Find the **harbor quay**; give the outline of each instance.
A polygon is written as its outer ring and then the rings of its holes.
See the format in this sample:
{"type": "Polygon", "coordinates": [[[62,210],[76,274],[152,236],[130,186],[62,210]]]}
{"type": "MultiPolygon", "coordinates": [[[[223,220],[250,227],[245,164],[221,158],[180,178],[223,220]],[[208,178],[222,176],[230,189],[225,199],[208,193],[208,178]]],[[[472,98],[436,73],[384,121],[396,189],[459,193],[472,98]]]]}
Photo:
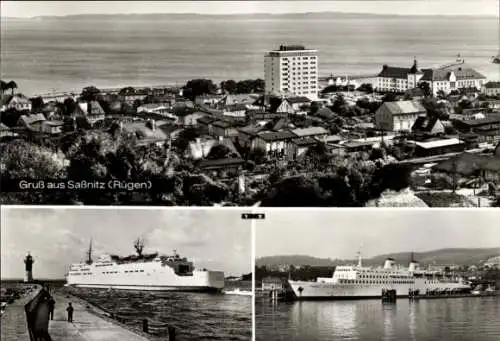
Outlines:
{"type": "MultiPolygon", "coordinates": [[[[110,318],[104,313],[84,301],[65,292],[61,289],[56,289],[50,293],[39,284],[23,283],[10,290],[22,293],[20,298],[5,304],[1,319],[1,340],[18,341],[31,341],[41,338],[45,340],[98,341],[111,340],[144,341],[157,340],[138,331],[131,331],[117,321],[110,318]],[[49,309],[44,297],[52,297],[56,303],[54,311],[53,320],[49,320],[49,309]],[[68,322],[66,309],[71,301],[74,311],[74,317],[73,322],[68,322]]],[[[172,337],[164,339],[171,341],[172,337]]]]}

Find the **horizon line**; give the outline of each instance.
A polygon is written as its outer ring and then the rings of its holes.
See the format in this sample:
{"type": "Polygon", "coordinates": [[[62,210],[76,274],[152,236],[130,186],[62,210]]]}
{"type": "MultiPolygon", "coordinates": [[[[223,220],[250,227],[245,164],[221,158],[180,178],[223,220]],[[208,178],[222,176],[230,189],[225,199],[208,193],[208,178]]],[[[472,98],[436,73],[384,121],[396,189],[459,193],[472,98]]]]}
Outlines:
{"type": "Polygon", "coordinates": [[[234,16],[250,16],[255,15],[276,16],[297,15],[320,14],[341,14],[350,15],[373,16],[413,17],[466,17],[489,18],[500,18],[500,13],[490,15],[488,14],[437,14],[407,14],[385,13],[355,12],[331,11],[319,11],[315,12],[307,11],[305,12],[270,13],[264,12],[238,13],[208,13],[186,12],[163,12],[141,13],[92,13],[76,14],[54,15],[44,15],[24,17],[8,16],[0,16],[3,19],[14,19],[29,20],[41,18],[64,18],[92,16],[140,16],[163,15],[181,15],[204,16],[219,16],[223,17],[234,16]]]}

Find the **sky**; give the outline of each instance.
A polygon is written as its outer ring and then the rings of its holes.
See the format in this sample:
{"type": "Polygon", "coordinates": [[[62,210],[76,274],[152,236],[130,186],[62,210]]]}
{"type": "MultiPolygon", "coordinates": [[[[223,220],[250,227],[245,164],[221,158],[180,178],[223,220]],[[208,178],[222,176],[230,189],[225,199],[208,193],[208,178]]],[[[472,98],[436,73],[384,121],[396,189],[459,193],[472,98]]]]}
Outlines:
{"type": "Polygon", "coordinates": [[[186,13],[219,14],[268,13],[288,13],[321,12],[329,11],[351,13],[435,15],[480,15],[499,16],[499,9],[498,0],[392,0],[388,1],[363,0],[342,1],[167,1],[125,1],[121,3],[116,1],[1,1],[1,15],[13,17],[56,16],[62,15],[83,14],[147,13],[186,13]]]}
{"type": "Polygon", "coordinates": [[[83,260],[92,237],[94,259],[105,253],[125,256],[135,253],[132,242],[142,236],[146,241],[145,253],[157,252],[171,254],[176,250],[180,255],[194,261],[195,267],[224,271],[227,275],[238,275],[251,272],[252,259],[251,250],[251,227],[249,221],[240,220],[243,210],[171,209],[124,209],[108,208],[104,209],[86,208],[9,208],[4,206],[0,209],[2,214],[1,233],[1,278],[23,278],[24,274],[23,260],[29,250],[35,261],[33,270],[35,278],[63,278],[68,265],[83,260]]]}
{"type": "Polygon", "coordinates": [[[257,223],[256,230],[256,257],[279,255],[307,255],[321,258],[344,259],[355,259],[358,251],[366,258],[388,253],[411,251],[418,252],[435,250],[445,248],[477,248],[500,247],[500,210],[442,210],[438,209],[432,210],[393,209],[387,210],[381,208],[374,210],[296,210],[280,210],[266,213],[266,219],[257,223]]]}

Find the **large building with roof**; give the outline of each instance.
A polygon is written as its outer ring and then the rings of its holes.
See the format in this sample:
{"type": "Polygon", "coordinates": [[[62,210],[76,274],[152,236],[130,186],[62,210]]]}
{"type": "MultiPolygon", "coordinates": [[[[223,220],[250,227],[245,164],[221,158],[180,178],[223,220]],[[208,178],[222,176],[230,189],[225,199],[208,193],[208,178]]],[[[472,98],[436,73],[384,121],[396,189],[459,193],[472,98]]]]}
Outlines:
{"type": "Polygon", "coordinates": [[[436,69],[423,69],[424,73],[419,82],[425,82],[429,84],[429,88],[434,96],[440,91],[441,91],[448,95],[452,90],[469,89],[481,89],[486,81],[486,77],[472,68],[466,66],[462,60],[454,64],[436,69]]]}
{"type": "Polygon", "coordinates": [[[375,124],[377,129],[385,131],[393,131],[397,132],[404,131],[411,131],[412,128],[418,117],[426,115],[426,110],[420,102],[416,101],[397,101],[393,102],[384,102],[375,113],[375,124]]]}
{"type": "Polygon", "coordinates": [[[440,90],[447,94],[454,90],[466,89],[468,88],[481,89],[486,81],[486,77],[472,68],[466,66],[465,61],[459,56],[454,63],[437,68],[418,69],[417,59],[410,68],[403,67],[395,67],[384,65],[381,71],[377,76],[376,90],[382,92],[397,92],[402,93],[408,90],[416,88],[423,82],[428,83],[432,94],[436,95],[440,90]]]}
{"type": "Polygon", "coordinates": [[[376,90],[384,92],[404,92],[410,89],[417,87],[418,83],[423,75],[423,72],[418,69],[417,59],[414,62],[412,66],[408,68],[400,67],[395,67],[384,65],[381,71],[377,76],[377,83],[376,90]]]}
{"type": "Polygon", "coordinates": [[[282,45],[276,50],[265,52],[264,63],[265,85],[265,93],[269,95],[276,95],[280,96],[289,93],[299,96],[305,96],[311,100],[316,100],[318,96],[318,61],[317,50],[311,49],[307,49],[301,45],[282,45]]]}

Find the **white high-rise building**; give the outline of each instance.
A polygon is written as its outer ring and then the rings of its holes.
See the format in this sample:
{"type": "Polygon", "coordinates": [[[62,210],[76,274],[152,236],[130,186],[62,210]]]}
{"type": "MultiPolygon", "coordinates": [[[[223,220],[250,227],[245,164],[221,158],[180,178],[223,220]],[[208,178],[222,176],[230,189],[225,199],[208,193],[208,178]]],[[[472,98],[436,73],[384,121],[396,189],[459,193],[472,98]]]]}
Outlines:
{"type": "Polygon", "coordinates": [[[316,100],[318,96],[318,63],[317,50],[307,49],[303,46],[299,45],[281,45],[278,50],[269,51],[265,53],[264,61],[265,89],[266,94],[293,94],[299,96],[305,96],[312,100],[316,100]]]}

